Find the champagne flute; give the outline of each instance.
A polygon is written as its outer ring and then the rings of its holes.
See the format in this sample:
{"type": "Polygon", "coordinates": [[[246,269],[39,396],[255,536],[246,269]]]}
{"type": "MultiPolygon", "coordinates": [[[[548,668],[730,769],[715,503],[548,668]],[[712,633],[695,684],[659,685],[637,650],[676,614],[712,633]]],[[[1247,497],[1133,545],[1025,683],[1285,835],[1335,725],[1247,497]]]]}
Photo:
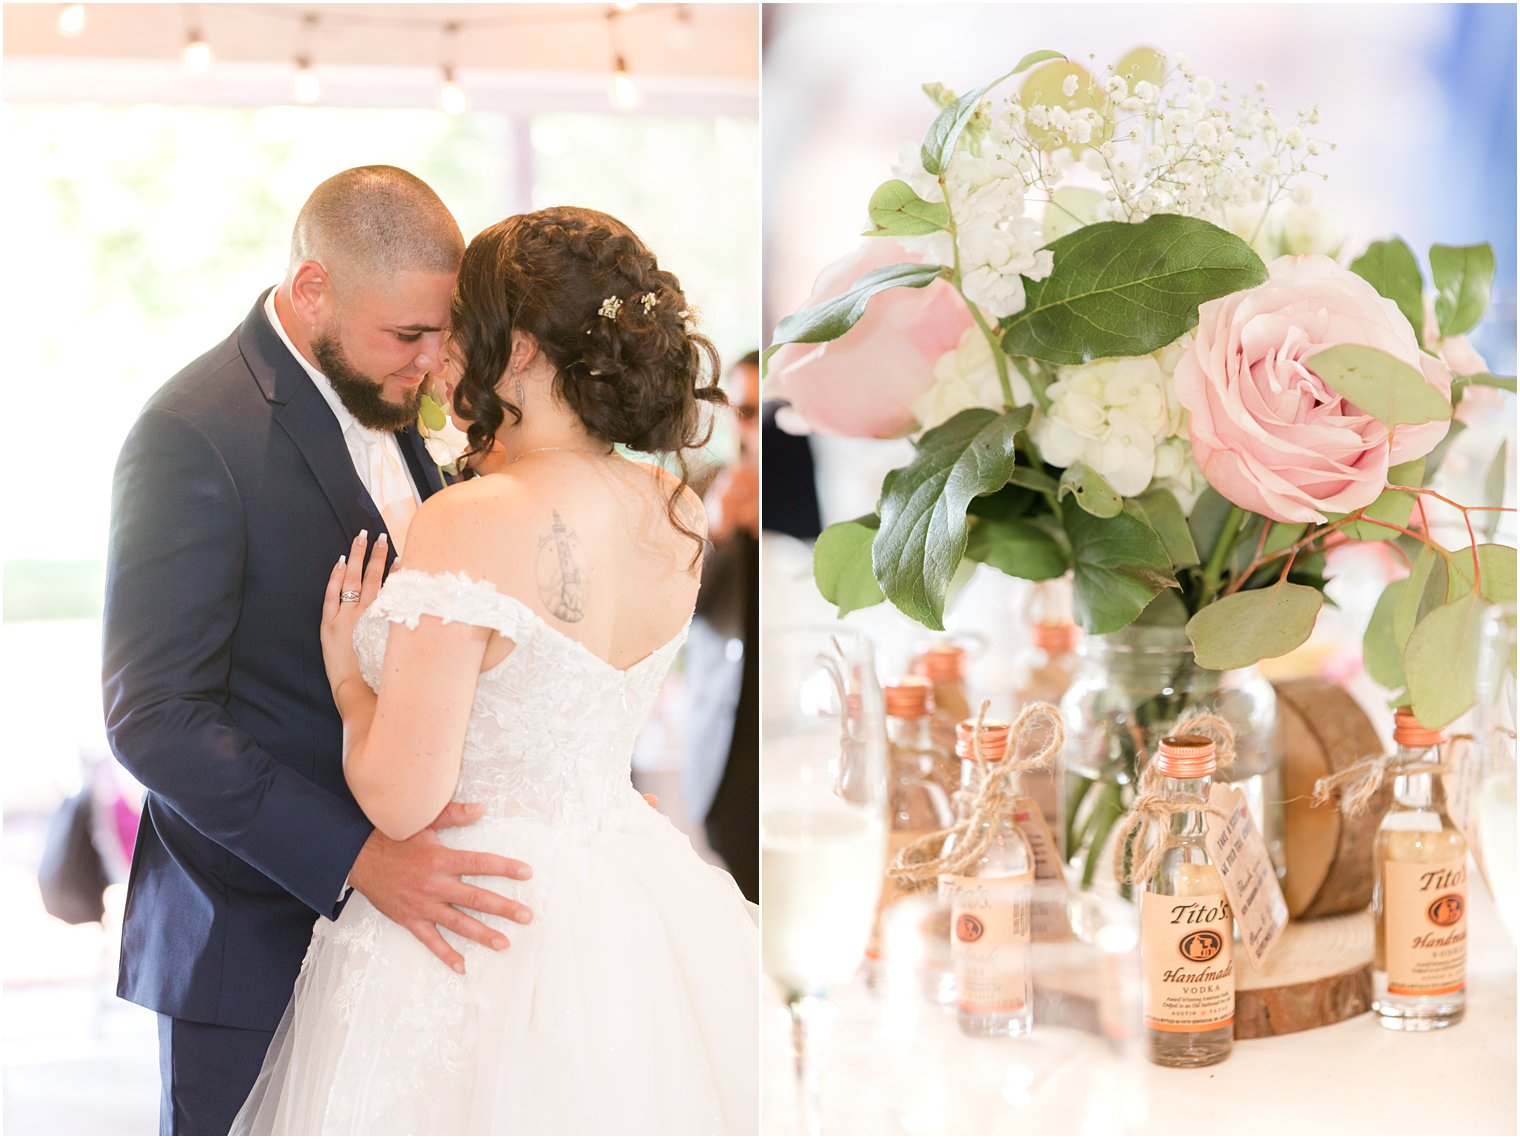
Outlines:
{"type": "Polygon", "coordinates": [[[762,952],[765,969],[785,994],[791,1017],[800,1127],[806,1134],[819,1134],[822,1128],[818,1051],[830,1011],[826,1000],[829,986],[849,981],[862,961],[880,889],[886,854],[886,745],[884,712],[871,641],[846,625],[767,630],[761,680],[762,722],[761,886],[762,952]]]}

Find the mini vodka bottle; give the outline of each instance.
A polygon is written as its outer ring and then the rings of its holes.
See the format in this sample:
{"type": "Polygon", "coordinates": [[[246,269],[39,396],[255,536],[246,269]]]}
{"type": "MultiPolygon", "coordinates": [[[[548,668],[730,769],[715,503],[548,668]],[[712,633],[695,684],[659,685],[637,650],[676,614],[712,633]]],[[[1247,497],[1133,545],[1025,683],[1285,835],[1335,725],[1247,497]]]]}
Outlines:
{"type": "Polygon", "coordinates": [[[1172,815],[1157,869],[1147,883],[1141,902],[1141,923],[1144,1014],[1149,1056],[1155,1064],[1171,1067],[1199,1067],[1227,1059],[1232,1048],[1235,993],[1233,965],[1233,916],[1221,879],[1204,846],[1206,824],[1205,805],[1216,764],[1215,744],[1204,737],[1182,736],[1162,739],[1155,759],[1161,779],[1157,793],[1184,806],[1172,815]]]}
{"type": "MultiPolygon", "coordinates": [[[[1079,652],[1081,633],[1072,616],[1070,585],[1063,578],[1037,583],[1027,611],[1029,642],[1017,658],[1013,706],[1018,709],[1036,701],[1059,705],[1081,663],[1079,652]]],[[[1057,767],[1045,770],[1033,770],[1023,774],[1023,791],[1038,804],[1052,835],[1064,846],[1066,828],[1064,824],[1065,777],[1057,767]]]]}
{"type": "MultiPolygon", "coordinates": [[[[948,798],[933,776],[945,759],[931,736],[929,702],[931,683],[923,677],[906,677],[884,686],[889,772],[888,864],[907,843],[950,826],[954,818],[948,798]]],[[[885,912],[902,899],[904,892],[890,873],[885,876],[867,954],[868,963],[867,982],[875,986],[882,957],[881,928],[885,912]]],[[[933,967],[936,973],[944,973],[948,965],[942,961],[933,967]]],[[[931,987],[938,989],[937,975],[931,987]]]]}
{"type": "MultiPolygon", "coordinates": [[[[1009,813],[983,824],[991,829],[990,840],[980,856],[957,874],[941,876],[941,892],[951,905],[951,952],[958,1023],[963,1034],[980,1037],[1024,1035],[1030,1030],[1033,1006],[1028,956],[1031,937],[1031,892],[1034,880],[1032,855],[1027,840],[1009,813]]],[[[980,733],[980,761],[976,744],[979,732],[974,721],[966,720],[957,728],[957,754],[962,761],[964,803],[981,792],[989,768],[1002,758],[1010,730],[1009,723],[983,722],[980,733]]],[[[1004,788],[1011,795],[1019,794],[1017,786],[1004,788]]],[[[1017,776],[1004,776],[1009,781],[1017,784],[1017,776]]],[[[946,855],[955,847],[947,842],[946,855]]]]}
{"type": "MultiPolygon", "coordinates": [[[[1467,851],[1464,837],[1447,814],[1442,783],[1430,771],[1394,775],[1393,802],[1377,830],[1372,908],[1375,924],[1374,1007],[1384,1028],[1421,1032],[1458,1023],[1465,1009],[1467,851]]],[[[1400,764],[1437,763],[1445,733],[1422,727],[1407,707],[1396,712],[1394,739],[1400,764]]]]}
{"type": "Polygon", "coordinates": [[[966,680],[966,649],[951,642],[942,641],[930,644],[920,652],[914,664],[914,672],[927,678],[933,685],[931,728],[936,745],[941,749],[942,759],[935,771],[935,778],[948,796],[954,794],[960,783],[960,768],[955,756],[956,728],[959,723],[972,715],[966,680]]]}

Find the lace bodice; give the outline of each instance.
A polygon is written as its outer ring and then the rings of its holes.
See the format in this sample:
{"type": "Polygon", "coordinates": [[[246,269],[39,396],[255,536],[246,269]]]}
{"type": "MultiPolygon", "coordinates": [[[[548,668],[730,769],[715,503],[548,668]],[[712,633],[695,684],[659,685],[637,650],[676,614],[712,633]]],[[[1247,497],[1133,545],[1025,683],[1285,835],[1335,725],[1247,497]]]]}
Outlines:
{"type": "Polygon", "coordinates": [[[488,817],[528,817],[559,825],[596,829],[616,825],[629,801],[630,760],[635,740],[652,707],[670,665],[685,638],[687,629],[627,669],[615,668],[549,624],[524,603],[462,573],[432,574],[404,569],[393,572],[355,629],[355,647],[365,681],[377,688],[390,626],[401,622],[414,629],[425,615],[493,629],[516,643],[505,659],[479,676],[465,742],[455,799],[485,804],[488,817]]]}

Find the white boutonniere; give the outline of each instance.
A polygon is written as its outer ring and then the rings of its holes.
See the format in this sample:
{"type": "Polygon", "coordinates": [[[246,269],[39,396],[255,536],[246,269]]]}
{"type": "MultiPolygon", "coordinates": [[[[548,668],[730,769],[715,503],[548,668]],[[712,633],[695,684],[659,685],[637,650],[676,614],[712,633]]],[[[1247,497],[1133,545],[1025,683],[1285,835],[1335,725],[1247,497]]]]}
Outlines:
{"type": "Polygon", "coordinates": [[[467,435],[454,425],[445,407],[431,392],[423,393],[416,427],[429,455],[438,467],[441,475],[451,478],[460,475],[460,459],[470,444],[467,435]]]}

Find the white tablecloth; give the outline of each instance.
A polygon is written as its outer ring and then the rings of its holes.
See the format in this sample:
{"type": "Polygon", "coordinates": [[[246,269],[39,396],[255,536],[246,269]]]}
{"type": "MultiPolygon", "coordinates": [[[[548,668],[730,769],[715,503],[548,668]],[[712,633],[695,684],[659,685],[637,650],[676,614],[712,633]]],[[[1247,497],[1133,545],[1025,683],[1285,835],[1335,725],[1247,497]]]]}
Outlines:
{"type": "MultiPolygon", "coordinates": [[[[1464,1021],[1440,1032],[1406,1033],[1382,1029],[1370,1013],[1336,1025],[1266,1040],[1238,1041],[1226,1062],[1196,1070],[1165,1069],[1140,1060],[1116,1065],[1090,1042],[1055,1070],[1031,1079],[1026,1041],[972,1041],[958,1035],[951,1017],[928,1008],[918,1027],[918,1043],[929,1042],[934,1056],[926,1062],[892,1046],[879,1000],[857,982],[836,992],[836,1017],[824,1051],[823,1130],[835,1134],[937,1134],[945,1127],[969,1133],[1036,1134],[1111,1133],[1201,1135],[1327,1134],[1349,1135],[1516,1134],[1516,955],[1480,882],[1470,892],[1468,1003],[1464,1021]]],[[[789,1019],[779,1001],[762,1020],[763,1130],[766,1134],[797,1133],[791,1065],[789,1019]]]]}

